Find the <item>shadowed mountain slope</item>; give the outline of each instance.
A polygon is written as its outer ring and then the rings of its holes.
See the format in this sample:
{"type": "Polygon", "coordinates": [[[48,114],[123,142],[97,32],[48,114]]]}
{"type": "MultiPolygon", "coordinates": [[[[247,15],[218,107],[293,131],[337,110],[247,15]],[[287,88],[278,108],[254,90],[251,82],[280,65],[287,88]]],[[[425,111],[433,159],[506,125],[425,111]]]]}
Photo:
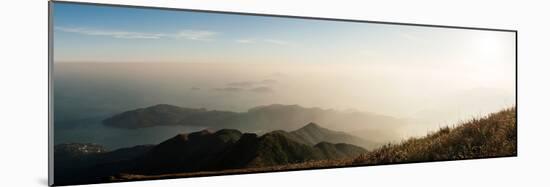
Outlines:
{"type": "Polygon", "coordinates": [[[330,130],[326,128],[322,127],[315,123],[308,123],[307,125],[301,128],[294,131],[290,132],[293,136],[301,142],[310,145],[314,145],[321,142],[338,143],[344,143],[356,145],[360,146],[367,149],[371,149],[376,147],[380,145],[380,143],[370,141],[348,134],[344,132],[330,130]]]}
{"type": "MultiPolygon", "coordinates": [[[[121,173],[127,173],[143,175],[160,175],[164,174],[207,171],[215,171],[232,169],[266,167],[320,160],[353,158],[367,151],[359,146],[342,143],[317,142],[309,137],[304,137],[300,134],[295,134],[282,131],[275,131],[259,136],[253,133],[242,133],[238,130],[228,129],[223,129],[215,132],[204,130],[187,134],[179,134],[154,146],[138,146],[108,151],[101,146],[93,144],[63,144],[57,145],[55,150],[56,174],[57,184],[77,184],[82,181],[89,183],[106,180],[121,173]],[[302,142],[306,139],[310,142],[302,142]]],[[[313,132],[322,131],[333,132],[318,126],[309,124],[307,129],[313,132]]]]}
{"type": "Polygon", "coordinates": [[[213,133],[205,130],[188,134],[181,134],[166,141],[161,143],[152,149],[145,155],[137,160],[137,164],[134,170],[129,171],[130,173],[149,174],[160,174],[182,172],[201,171],[256,167],[262,167],[285,164],[296,163],[317,160],[351,158],[367,151],[363,148],[349,144],[340,143],[336,144],[325,142],[314,144],[304,143],[296,139],[305,139],[295,135],[282,131],[276,131],[265,134],[261,136],[251,133],[242,134],[236,130],[223,129],[213,133]]]}

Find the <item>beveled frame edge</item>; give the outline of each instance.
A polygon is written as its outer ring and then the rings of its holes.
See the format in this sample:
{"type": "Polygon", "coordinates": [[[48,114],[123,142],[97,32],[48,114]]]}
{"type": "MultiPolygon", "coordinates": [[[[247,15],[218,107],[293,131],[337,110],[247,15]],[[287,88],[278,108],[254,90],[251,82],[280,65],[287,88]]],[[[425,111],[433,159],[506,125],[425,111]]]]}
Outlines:
{"type": "MultiPolygon", "coordinates": [[[[180,11],[208,13],[256,16],[301,19],[347,22],[366,23],[392,25],[413,26],[439,28],[470,30],[478,30],[504,32],[510,32],[515,34],[515,92],[516,124],[516,134],[518,134],[518,110],[519,112],[518,103],[518,30],[514,29],[503,29],[476,27],[425,24],[396,22],[349,19],[336,18],[314,17],[270,14],[226,11],[211,10],[163,7],[149,6],[131,5],[85,2],[79,2],[60,0],[49,0],[48,3],[48,186],[55,186],[54,175],[54,156],[53,152],[54,144],[54,131],[53,84],[53,67],[54,63],[53,42],[53,20],[54,3],[74,4],[85,5],[103,6],[129,8],[180,11]]],[[[516,154],[508,156],[501,156],[478,158],[469,159],[449,160],[425,161],[370,165],[361,165],[341,166],[317,168],[293,169],[277,171],[269,171],[251,172],[224,174],[211,174],[188,177],[178,177],[158,179],[147,179],[146,181],[174,179],[192,178],[214,176],[222,176],[252,174],[280,172],[316,170],[325,169],[348,168],[371,166],[400,165],[401,164],[426,163],[436,162],[459,161],[496,158],[517,157],[519,153],[518,144],[520,144],[516,139],[516,154]]],[[[120,182],[145,181],[143,180],[129,180],[120,182]]],[[[95,183],[87,183],[82,185],[97,184],[95,183]]],[[[105,183],[119,183],[117,182],[102,182],[105,183]]]]}

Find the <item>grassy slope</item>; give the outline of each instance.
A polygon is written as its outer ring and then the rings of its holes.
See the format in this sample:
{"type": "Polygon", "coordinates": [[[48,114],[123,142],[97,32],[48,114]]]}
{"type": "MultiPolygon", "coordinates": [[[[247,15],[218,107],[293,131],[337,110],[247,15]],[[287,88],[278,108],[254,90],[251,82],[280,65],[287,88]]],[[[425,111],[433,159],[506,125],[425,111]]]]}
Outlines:
{"type": "Polygon", "coordinates": [[[389,144],[352,159],[336,160],[323,160],[276,166],[256,168],[235,169],[231,170],[203,172],[170,174],[166,175],[146,176],[140,175],[122,174],[110,179],[115,181],[156,179],[211,175],[275,171],[318,168],[337,167],[357,165],[373,165],[395,163],[464,159],[492,157],[511,156],[517,155],[516,108],[509,108],[480,119],[475,119],[452,128],[443,128],[436,132],[421,138],[411,138],[399,144],[389,144]]]}
{"type": "Polygon", "coordinates": [[[430,134],[422,138],[412,138],[397,145],[387,145],[356,158],[353,162],[355,164],[365,164],[369,165],[393,163],[446,160],[465,159],[506,156],[513,156],[517,155],[516,108],[509,108],[480,119],[474,119],[453,128],[442,128],[438,132],[430,134]]]}

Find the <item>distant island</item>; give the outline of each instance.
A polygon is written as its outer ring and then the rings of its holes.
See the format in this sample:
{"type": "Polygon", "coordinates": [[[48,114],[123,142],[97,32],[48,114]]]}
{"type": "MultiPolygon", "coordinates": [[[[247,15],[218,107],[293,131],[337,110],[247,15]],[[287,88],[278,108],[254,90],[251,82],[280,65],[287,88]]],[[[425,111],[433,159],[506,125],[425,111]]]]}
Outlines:
{"type": "Polygon", "coordinates": [[[160,126],[183,126],[206,127],[214,129],[222,129],[226,128],[235,129],[248,132],[263,133],[278,130],[292,130],[297,129],[310,122],[321,124],[325,127],[333,129],[333,128],[346,129],[346,131],[353,131],[352,135],[363,137],[368,137],[370,141],[379,143],[401,138],[401,136],[394,131],[407,125],[407,121],[389,116],[375,114],[366,112],[350,111],[342,111],[330,109],[312,108],[308,108],[297,105],[289,105],[275,104],[263,106],[258,106],[250,109],[246,112],[238,112],[214,110],[209,110],[202,108],[188,108],[165,104],[160,104],[152,106],[131,110],[119,113],[103,120],[103,125],[111,127],[125,129],[137,129],[160,126]],[[381,137],[380,131],[386,133],[381,137]]]}

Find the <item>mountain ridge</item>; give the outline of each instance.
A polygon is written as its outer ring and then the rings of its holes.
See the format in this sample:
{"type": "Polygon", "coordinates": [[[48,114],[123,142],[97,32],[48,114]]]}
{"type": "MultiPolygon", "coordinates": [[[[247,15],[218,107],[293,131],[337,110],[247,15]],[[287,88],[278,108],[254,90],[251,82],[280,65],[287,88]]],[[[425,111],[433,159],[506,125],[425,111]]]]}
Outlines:
{"type": "Polygon", "coordinates": [[[287,130],[297,129],[310,122],[316,122],[322,124],[326,127],[333,129],[344,129],[348,132],[361,132],[360,136],[368,137],[373,141],[381,142],[390,139],[395,140],[400,138],[399,133],[395,130],[408,124],[406,120],[364,112],[349,112],[330,109],[323,109],[316,107],[308,108],[297,105],[288,105],[276,104],[254,107],[245,112],[237,112],[213,110],[209,110],[202,108],[197,109],[180,107],[166,104],[160,104],[144,108],[140,108],[119,113],[107,118],[102,121],[103,125],[116,128],[129,129],[134,129],[161,126],[172,126],[176,125],[198,127],[214,129],[222,129],[227,128],[240,130],[244,132],[269,132],[277,130],[287,130]],[[383,129],[387,134],[383,137],[379,136],[377,132],[383,129]]]}
{"type": "Polygon", "coordinates": [[[301,137],[303,141],[309,144],[316,144],[324,141],[334,143],[346,143],[360,146],[364,148],[371,149],[381,145],[381,143],[370,141],[339,131],[333,131],[323,127],[313,122],[310,122],[305,126],[301,128],[290,132],[297,137],[301,137]]]}
{"type": "MultiPolygon", "coordinates": [[[[284,131],[274,131],[260,135],[253,133],[243,133],[234,129],[222,129],[217,131],[203,130],[187,133],[180,133],[156,145],[150,146],[137,146],[109,151],[96,144],[60,144],[56,150],[77,150],[67,152],[72,153],[70,157],[65,156],[63,151],[54,153],[57,167],[65,169],[63,173],[55,173],[59,180],[66,181],[70,184],[85,178],[71,178],[72,174],[77,173],[91,180],[102,180],[106,177],[122,173],[130,173],[144,175],[157,175],[186,172],[210,171],[245,168],[266,167],[320,160],[350,158],[358,156],[368,151],[360,146],[339,142],[331,143],[324,141],[313,144],[300,141],[297,135],[284,131]],[[94,151],[86,151],[85,147],[94,151]]],[[[316,128],[324,128],[315,124],[308,124],[307,130],[320,131],[316,128]]]]}

